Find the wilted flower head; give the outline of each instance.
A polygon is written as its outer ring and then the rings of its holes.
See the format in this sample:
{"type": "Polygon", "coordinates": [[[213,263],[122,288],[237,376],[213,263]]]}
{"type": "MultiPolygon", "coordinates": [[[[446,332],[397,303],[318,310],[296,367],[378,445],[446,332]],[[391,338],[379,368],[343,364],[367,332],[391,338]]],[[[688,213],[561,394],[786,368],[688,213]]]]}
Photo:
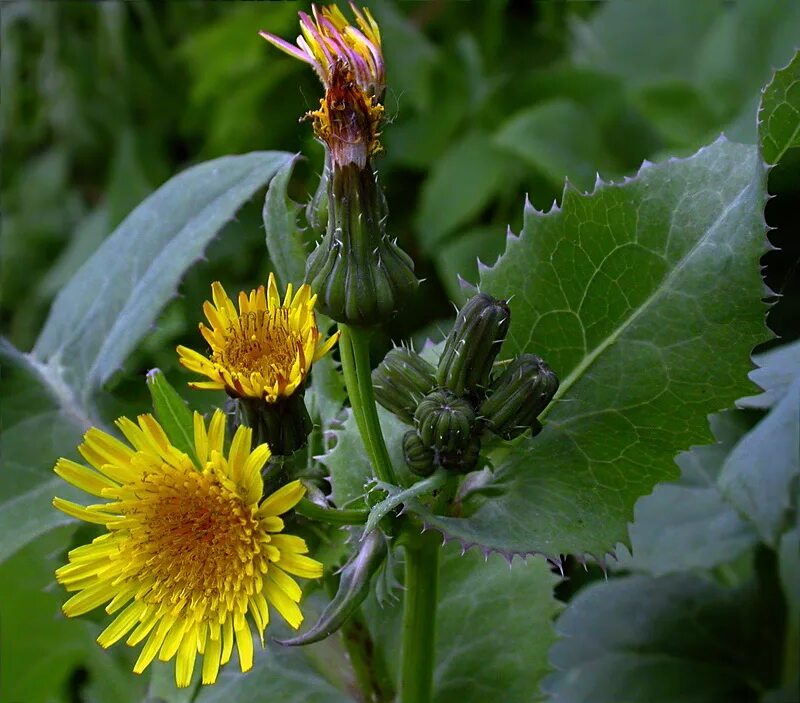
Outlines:
{"type": "Polygon", "coordinates": [[[358,27],[350,25],[337,6],[320,8],[312,6],[313,18],[303,12],[299,12],[301,33],[295,46],[268,32],[260,32],[261,36],[286,53],[312,65],[326,89],[325,97],[320,100],[320,108],[307,114],[313,121],[315,133],[327,146],[334,166],[354,164],[361,169],[365,168],[369,157],[381,150],[378,138],[384,108],[380,103],[385,90],[384,68],[379,27],[367,8],[360,10],[351,3],[358,27]]]}
{"type": "Polygon", "coordinates": [[[194,413],[192,457],[173,446],[158,422],[150,415],[139,416],[137,424],[124,417],[116,422],[129,445],[94,427],[87,432],[78,450],[91,467],[61,458],[54,471],[69,483],[108,502],[85,506],[55,497],[53,506],[75,518],[107,527],[107,532],[68,553],[69,563],[56,570],[57,580],[75,594],[62,606],[66,616],[78,616],[106,603],[105,612],[117,615],[97,639],[106,648],[126,636],[130,647],[145,642],[133,671],[141,674],[156,656],[164,662],[176,658],[176,682],[179,687],[189,686],[198,653],[203,656],[202,682],[215,683],[220,666],[229,661],[235,643],[242,672],[252,668],[253,644],[249,620],[254,624],[262,642],[269,619],[269,604],[294,628],[304,619],[298,606],[302,591],[291,575],[315,579],[322,574],[322,564],[304,555],[308,551],[304,539],[282,532],[285,524],[279,516],[293,508],[306,490],[295,480],[262,500],[261,468],[271,455],[266,444],[251,448],[251,429],[240,425],[225,452],[225,414],[217,409],[207,427],[201,415],[194,413]]]}
{"type": "Polygon", "coordinates": [[[190,384],[195,388],[210,389],[224,389],[233,397],[261,399],[268,403],[274,403],[301,390],[313,363],[329,351],[338,339],[338,333],[322,343],[314,312],[316,298],[305,283],[294,293],[292,285],[288,286],[282,303],[274,276],[270,274],[267,289],[262,286],[248,294],[239,292],[238,311],[220,283],[212,283],[213,304],[206,300],[203,308],[211,328],[200,322],[200,331],[212,349],[209,358],[182,345],[177,348],[182,365],[212,380],[190,384]]]}

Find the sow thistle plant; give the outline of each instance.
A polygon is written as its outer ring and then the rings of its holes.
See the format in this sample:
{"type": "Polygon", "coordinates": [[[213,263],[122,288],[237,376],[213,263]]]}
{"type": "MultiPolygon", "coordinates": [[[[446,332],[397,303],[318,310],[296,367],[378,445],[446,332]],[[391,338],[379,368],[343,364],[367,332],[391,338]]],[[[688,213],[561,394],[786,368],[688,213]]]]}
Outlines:
{"type": "MultiPolygon", "coordinates": [[[[762,334],[758,261],[763,231],[763,162],[755,149],[720,141],[687,160],[649,166],[621,185],[599,183],[591,195],[566,189],[560,208],[546,215],[526,207],[522,236],[509,235],[506,253],[470,292],[440,345],[394,347],[372,369],[370,334],[388,323],[420,286],[412,260],[390,233],[388,209],[375,165],[382,148],[386,78],[380,28],[369,10],[350,5],[353,22],[335,5],[301,13],[296,44],[262,30],[268,43],[312,67],[324,87],[319,106],[305,115],[326,155],[319,185],[306,210],[307,224],[319,241],[301,262],[306,280],[278,287],[291,276],[277,269],[262,286],[231,295],[215,280],[198,326],[206,347],[176,347],[190,395],[205,400],[221,390],[228,399],[206,416],[191,410],[160,370],[147,375],[155,413],[117,419],[114,430],[92,425],[77,448],[83,462],[60,458],[55,474],[90,497],[84,502],[55,497],[56,509],[101,531],[91,541],[70,549],[55,578],[70,594],[62,609],[71,618],[102,607],[111,618],[96,640],[104,648],[122,641],[139,651],[132,671],[142,674],[155,659],[174,663],[175,685],[214,684],[234,656],[242,673],[267,664],[255,656],[254,639],[267,650],[308,646],[341,631],[355,685],[341,684],[356,700],[391,701],[397,688],[402,703],[430,703],[440,639],[457,652],[451,631],[438,633],[439,577],[478,622],[469,637],[480,643],[495,625],[479,618],[527,621],[527,581],[496,607],[493,566],[480,563],[471,581],[458,560],[473,547],[508,558],[541,554],[559,566],[563,554],[603,558],[624,536],[635,500],[671,475],[674,452],[706,438],[706,416],[746,393],[749,353],[762,334]],[[400,662],[396,682],[386,666],[386,621],[400,631],[400,662]],[[349,405],[327,393],[324,374],[342,379],[349,405]],[[697,346],[719,350],[707,370],[695,360],[697,346]],[[402,622],[387,616],[392,598],[402,599],[402,622]],[[686,296],[703,285],[714,292],[687,305],[686,296]],[[651,224],[669,212],[680,214],[659,229],[651,224]],[[462,547],[459,558],[442,549],[449,540],[462,547]],[[270,625],[276,613],[291,632],[270,625]],[[630,285],[630,271],[641,273],[641,285],[630,285]],[[700,200],[698,213],[681,213],[700,200]]],[[[216,184],[230,168],[240,203],[293,161],[289,154],[230,157],[179,177],[155,196],[168,205],[197,174],[216,184]]],[[[88,371],[61,376],[52,393],[62,399],[88,398],[111,375],[113,352],[102,348],[88,371]]],[[[62,374],[67,354],[45,338],[27,361],[36,374],[62,374]]],[[[135,281],[130,297],[162,278],[173,274],[166,267],[135,281]]],[[[231,213],[219,204],[218,222],[202,232],[207,241],[231,213]]],[[[71,318],[57,302],[53,315],[61,333],[71,318]]],[[[108,246],[134,246],[121,236],[108,246]]],[[[490,670],[492,651],[481,653],[490,670]]]]}

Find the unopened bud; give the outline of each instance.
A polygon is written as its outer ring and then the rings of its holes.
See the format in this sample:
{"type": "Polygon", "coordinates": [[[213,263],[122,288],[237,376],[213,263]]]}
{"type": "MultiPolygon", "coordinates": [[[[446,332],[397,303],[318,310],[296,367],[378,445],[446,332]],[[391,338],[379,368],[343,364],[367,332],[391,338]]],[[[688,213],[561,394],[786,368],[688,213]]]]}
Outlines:
{"type": "Polygon", "coordinates": [[[307,261],[306,280],[318,294],[317,308],[336,321],[357,326],[367,326],[379,323],[389,318],[418,286],[412,259],[390,239],[384,230],[386,211],[385,201],[371,169],[360,169],[352,165],[333,168],[330,174],[328,193],[328,216],[327,231],[320,244],[307,261]]]}
{"type": "Polygon", "coordinates": [[[237,398],[232,401],[236,403],[235,418],[236,422],[251,427],[253,431],[253,445],[268,443],[273,455],[284,456],[291,454],[305,445],[309,434],[313,428],[313,424],[306,408],[302,393],[296,393],[273,403],[267,403],[257,398],[237,398]]]}
{"type": "Polygon", "coordinates": [[[438,458],[438,463],[444,468],[450,471],[461,473],[468,473],[476,468],[480,454],[481,446],[481,442],[478,436],[472,435],[464,447],[451,451],[444,451],[439,453],[438,458]]]}
{"type": "Polygon", "coordinates": [[[428,476],[434,471],[435,465],[434,461],[435,457],[434,450],[424,444],[418,434],[415,430],[411,430],[403,436],[403,452],[406,463],[410,471],[416,475],[421,476],[428,476]]]}
{"type": "Polygon", "coordinates": [[[437,382],[459,396],[467,395],[479,396],[487,386],[493,364],[508,331],[510,320],[510,309],[505,301],[496,299],[484,293],[478,293],[465,303],[458,315],[453,329],[447,338],[439,363],[437,373],[437,382]]]}
{"type": "Polygon", "coordinates": [[[375,398],[379,404],[409,424],[413,422],[414,413],[419,403],[435,386],[435,368],[410,349],[399,347],[389,351],[381,363],[372,373],[375,398]]]}
{"type": "Polygon", "coordinates": [[[487,397],[479,409],[479,414],[490,430],[499,436],[510,439],[519,435],[529,428],[536,428],[538,424],[537,417],[551,401],[560,384],[556,375],[540,357],[532,354],[523,354],[513,360],[499,376],[493,380],[487,392],[487,397]]]}
{"type": "Polygon", "coordinates": [[[445,390],[435,390],[426,396],[418,405],[414,418],[420,438],[425,446],[432,447],[440,451],[454,451],[464,448],[467,444],[471,435],[475,420],[475,412],[469,402],[445,390]]]}

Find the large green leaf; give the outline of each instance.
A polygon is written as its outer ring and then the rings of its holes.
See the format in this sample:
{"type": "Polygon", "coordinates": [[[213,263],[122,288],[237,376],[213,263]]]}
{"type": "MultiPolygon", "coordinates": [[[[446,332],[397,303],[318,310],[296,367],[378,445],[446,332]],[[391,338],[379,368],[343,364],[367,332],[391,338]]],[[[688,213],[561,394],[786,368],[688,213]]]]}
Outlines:
{"type": "Polygon", "coordinates": [[[765,197],[764,168],[756,149],[719,140],[691,157],[643,167],[637,176],[620,184],[600,184],[591,195],[565,189],[562,206],[544,215],[527,206],[523,231],[494,267],[481,273],[481,290],[510,299],[512,321],[503,356],[532,351],[545,357],[562,381],[542,434],[512,450],[495,468],[496,483],[503,495],[487,501],[468,519],[425,515],[428,524],[465,543],[507,552],[588,553],[599,555],[624,539],[635,501],[658,482],[675,477],[673,457],[678,450],[709,442],[706,415],[725,407],[751,389],[746,377],[750,350],[764,335],[761,279],[758,262],[765,245],[763,211],[765,197]]]}
{"type": "Polygon", "coordinates": [[[766,621],[758,622],[774,604],[759,603],[756,593],[749,587],[730,589],[699,576],[681,574],[657,578],[634,576],[594,585],[580,593],[558,620],[556,628],[562,638],[551,650],[551,663],[559,672],[547,678],[544,685],[552,703],[728,703],[757,703],[760,690],[771,678],[770,666],[764,666],[764,660],[779,661],[781,641],[779,636],[766,621]]]}
{"type": "Polygon", "coordinates": [[[764,89],[759,110],[759,137],[764,158],[769,164],[777,164],[788,149],[800,145],[800,52],[798,52],[787,66],[775,72],[771,81],[764,89]]]}
{"type": "Polygon", "coordinates": [[[734,411],[710,417],[710,422],[717,444],[698,446],[677,456],[676,462],[682,471],[681,478],[674,483],[658,484],[653,493],[640,499],[635,506],[634,521],[629,530],[632,558],[623,546],[618,552],[620,568],[644,571],[654,576],[694,569],[706,569],[730,561],[758,542],[758,535],[752,526],[741,517],[734,506],[723,498],[717,480],[725,460],[733,447],[750,428],[752,423],[746,413],[734,411]]]}
{"type": "Polygon", "coordinates": [[[194,166],[168,181],[136,208],[104,242],[56,298],[45,326],[33,350],[33,356],[46,369],[45,376],[53,386],[67,386],[85,406],[92,393],[114,373],[151,327],[166,302],[175,295],[177,286],[185,270],[201,256],[207,244],[246,201],[293,157],[282,152],[254,152],[246,155],[225,157],[194,166]]]}
{"type": "MultiPolygon", "coordinates": [[[[436,667],[434,677],[434,700],[438,703],[483,703],[489,699],[507,703],[528,703],[539,700],[538,685],[548,670],[547,653],[555,638],[551,621],[562,607],[551,593],[558,580],[544,559],[515,560],[510,566],[496,554],[484,561],[483,555],[473,551],[462,555],[454,544],[443,549],[440,570],[440,591],[437,615],[436,667]]],[[[399,665],[401,604],[380,606],[372,599],[368,602],[367,615],[380,646],[387,654],[387,662],[395,675],[399,665]]]]}

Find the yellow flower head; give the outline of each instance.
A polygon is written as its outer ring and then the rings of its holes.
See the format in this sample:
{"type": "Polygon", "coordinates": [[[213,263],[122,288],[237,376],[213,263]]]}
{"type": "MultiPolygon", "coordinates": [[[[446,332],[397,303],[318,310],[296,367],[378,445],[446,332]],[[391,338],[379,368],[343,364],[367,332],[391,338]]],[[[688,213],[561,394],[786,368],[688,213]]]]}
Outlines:
{"type": "Polygon", "coordinates": [[[380,104],[385,90],[385,75],[379,27],[367,8],[360,10],[351,2],[358,27],[351,25],[337,6],[319,8],[312,4],[313,18],[303,12],[299,12],[301,33],[295,46],[275,35],[262,31],[261,36],[286,53],[311,65],[319,76],[326,90],[325,97],[320,100],[320,108],[307,114],[313,121],[315,135],[327,145],[334,165],[345,166],[352,163],[362,170],[370,157],[382,149],[379,139],[384,107],[380,104]]]}
{"type": "Polygon", "coordinates": [[[252,668],[253,644],[249,620],[255,625],[263,647],[270,605],[294,628],[304,619],[298,606],[302,591],[291,575],[314,579],[322,575],[322,564],[304,555],[308,550],[303,539],[282,532],[285,523],[279,516],[292,508],[302,497],[305,489],[296,480],[262,500],[261,468],[271,455],[266,443],[251,449],[251,430],[240,425],[225,456],[225,415],[217,409],[207,427],[201,415],[194,414],[194,450],[197,462],[171,444],[158,422],[150,415],[139,416],[137,424],[124,417],[116,422],[131,446],[93,427],[86,434],[78,450],[91,467],[61,458],[54,471],[69,483],[108,502],[85,506],[55,497],[54,506],[72,517],[105,526],[108,532],[69,552],[69,563],[56,570],[57,580],[75,594],[62,606],[66,616],[78,616],[106,603],[106,612],[117,616],[97,639],[106,648],[127,635],[127,645],[144,644],[133,671],[141,674],[157,654],[163,662],[176,657],[176,683],[180,688],[190,684],[197,654],[202,655],[202,683],[215,683],[219,668],[230,659],[235,642],[242,672],[252,668]]]}
{"type": "Polygon", "coordinates": [[[240,291],[238,311],[220,283],[212,283],[213,304],[207,300],[202,308],[212,328],[200,323],[199,329],[211,348],[210,358],[183,346],[177,348],[181,363],[187,368],[212,380],[189,384],[195,388],[208,389],[224,389],[233,397],[264,399],[268,404],[290,396],[302,387],[313,363],[329,351],[338,339],[338,332],[322,343],[314,312],[317,295],[311,295],[310,287],[305,283],[294,294],[292,284],[288,286],[282,303],[280,299],[274,276],[270,274],[267,290],[262,286],[247,295],[240,291]]]}

